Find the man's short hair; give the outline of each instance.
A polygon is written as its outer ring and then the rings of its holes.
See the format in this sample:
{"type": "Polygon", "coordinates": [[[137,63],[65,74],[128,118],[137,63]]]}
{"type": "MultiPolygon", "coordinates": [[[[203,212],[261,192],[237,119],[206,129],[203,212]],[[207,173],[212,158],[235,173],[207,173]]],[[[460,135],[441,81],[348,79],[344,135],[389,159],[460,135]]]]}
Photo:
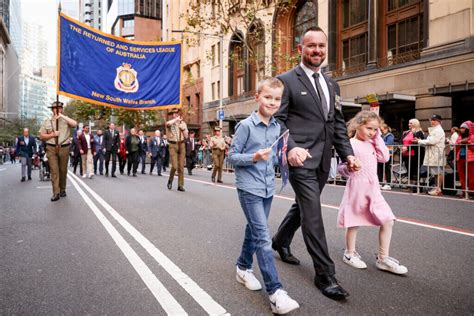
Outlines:
{"type": "Polygon", "coordinates": [[[272,77],[267,76],[267,77],[262,78],[257,84],[256,90],[257,94],[261,93],[261,90],[262,92],[264,86],[267,86],[271,88],[283,88],[284,86],[282,82],[279,79],[272,77]]]}
{"type": "Polygon", "coordinates": [[[303,45],[304,43],[304,39],[305,35],[309,32],[322,32],[326,37],[327,39],[327,34],[325,32],[321,27],[317,26],[312,26],[308,28],[304,31],[304,32],[301,37],[301,40],[299,42],[300,45],[303,45]]]}

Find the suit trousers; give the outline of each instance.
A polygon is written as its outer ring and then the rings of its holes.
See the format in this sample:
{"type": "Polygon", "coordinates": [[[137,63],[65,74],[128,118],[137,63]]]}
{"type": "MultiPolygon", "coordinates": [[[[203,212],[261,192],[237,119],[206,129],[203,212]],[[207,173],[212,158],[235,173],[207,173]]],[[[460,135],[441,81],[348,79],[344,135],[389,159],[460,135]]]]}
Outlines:
{"type": "Polygon", "coordinates": [[[50,167],[51,179],[53,191],[53,194],[58,194],[66,191],[67,176],[69,155],[69,151],[68,147],[60,147],[57,153],[55,146],[46,146],[46,153],[50,167]]]}
{"type": "Polygon", "coordinates": [[[105,156],[105,168],[107,175],[108,173],[109,167],[109,163],[111,156],[112,158],[112,167],[111,174],[113,175],[115,174],[117,158],[117,151],[114,149],[110,151],[106,151],[105,156]]]}
{"type": "Polygon", "coordinates": [[[22,157],[21,155],[20,159],[21,163],[21,171],[22,177],[26,177],[27,174],[29,178],[31,178],[32,162],[32,158],[30,157],[22,157]]]}
{"type": "Polygon", "coordinates": [[[316,275],[334,275],[335,271],[334,264],[329,255],[321,211],[320,195],[328,178],[328,173],[319,169],[290,168],[289,179],[293,189],[296,194],[296,200],[285,217],[273,239],[276,244],[281,247],[289,247],[296,231],[301,225],[304,241],[308,251],[312,259],[316,275]]]}
{"type": "Polygon", "coordinates": [[[137,151],[133,152],[129,152],[127,156],[127,172],[129,175],[132,168],[132,173],[135,175],[137,172],[138,165],[139,161],[139,152],[137,151]],[[133,166],[133,170],[132,167],[132,165],[133,166]]]}
{"type": "Polygon", "coordinates": [[[146,161],[146,153],[140,153],[139,156],[139,161],[141,165],[141,172],[142,174],[145,173],[146,161]]]}
{"type": "Polygon", "coordinates": [[[150,170],[150,174],[152,174],[155,165],[156,163],[157,170],[157,174],[161,175],[162,165],[162,163],[163,157],[162,157],[158,154],[157,156],[153,157],[153,156],[151,157],[150,170]]]}
{"type": "Polygon", "coordinates": [[[97,150],[96,154],[93,159],[94,169],[94,173],[97,174],[97,164],[99,161],[99,173],[102,174],[103,174],[104,155],[104,152],[101,150],[97,150]]]}
{"type": "Polygon", "coordinates": [[[213,168],[212,177],[214,179],[216,175],[216,172],[218,175],[218,180],[222,181],[222,173],[224,162],[225,154],[225,150],[215,149],[213,149],[212,152],[213,164],[214,164],[213,168]]]}
{"type": "Polygon", "coordinates": [[[93,174],[93,156],[91,150],[89,150],[86,154],[82,154],[81,156],[82,164],[83,175],[89,175],[93,174]]]}
{"type": "Polygon", "coordinates": [[[171,162],[171,168],[170,173],[169,180],[173,181],[175,173],[178,172],[178,186],[184,186],[184,174],[185,152],[185,145],[184,141],[179,143],[169,145],[170,158],[171,162]]]}
{"type": "Polygon", "coordinates": [[[196,157],[193,155],[188,155],[190,156],[186,156],[186,167],[188,171],[188,173],[191,173],[195,166],[196,162],[196,157]]]}

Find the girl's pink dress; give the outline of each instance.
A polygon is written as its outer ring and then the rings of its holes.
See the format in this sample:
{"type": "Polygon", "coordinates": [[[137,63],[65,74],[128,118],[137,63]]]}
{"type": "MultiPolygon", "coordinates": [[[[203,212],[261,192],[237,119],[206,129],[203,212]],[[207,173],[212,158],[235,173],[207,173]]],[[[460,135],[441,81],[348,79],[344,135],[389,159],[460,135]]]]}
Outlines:
{"type": "Polygon", "coordinates": [[[351,144],[354,151],[355,157],[361,161],[362,169],[356,172],[349,172],[347,169],[347,164],[339,164],[338,169],[339,173],[348,178],[343,198],[339,210],[337,227],[344,227],[369,226],[379,226],[395,218],[394,214],[382,195],[377,175],[377,162],[387,162],[390,157],[389,151],[379,133],[371,141],[362,141],[355,138],[350,139],[351,144]]]}

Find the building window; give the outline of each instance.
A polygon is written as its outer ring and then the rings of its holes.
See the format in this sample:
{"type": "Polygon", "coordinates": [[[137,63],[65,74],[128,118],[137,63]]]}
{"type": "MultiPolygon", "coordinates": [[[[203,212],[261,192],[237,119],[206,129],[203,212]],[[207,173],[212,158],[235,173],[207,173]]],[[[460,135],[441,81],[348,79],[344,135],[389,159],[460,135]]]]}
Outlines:
{"type": "Polygon", "coordinates": [[[413,4],[419,2],[419,0],[388,0],[388,11],[392,11],[400,8],[407,5],[413,4]]]}
{"type": "Polygon", "coordinates": [[[245,68],[245,55],[244,44],[242,41],[243,37],[244,36],[240,33],[233,35],[231,39],[229,54],[229,97],[237,97],[243,94],[246,89],[245,82],[245,77],[246,73],[245,68]]]}
{"type": "Polygon", "coordinates": [[[423,44],[423,29],[424,25],[423,12],[423,0],[389,0],[388,4],[385,8],[385,29],[383,33],[383,41],[386,45],[381,53],[378,63],[379,67],[408,62],[419,58],[423,44]]]}
{"type": "Polygon", "coordinates": [[[214,81],[211,86],[212,96],[212,100],[216,100],[216,84],[214,81]]]}
{"type": "Polygon", "coordinates": [[[347,28],[355,25],[359,23],[364,22],[368,19],[368,5],[367,0],[343,0],[343,28],[347,28]]]}
{"type": "Polygon", "coordinates": [[[215,55],[216,61],[216,63],[214,64],[219,65],[220,63],[220,55],[221,57],[220,51],[221,47],[220,46],[220,42],[219,42],[215,45],[216,47],[215,55]]]}
{"type": "Polygon", "coordinates": [[[346,74],[355,73],[365,69],[367,67],[368,55],[368,0],[338,0],[337,7],[337,15],[339,18],[336,23],[337,32],[336,39],[336,67],[335,76],[340,76],[346,74]]]}
{"type": "Polygon", "coordinates": [[[265,37],[264,28],[262,23],[258,22],[251,25],[247,37],[249,42],[249,46],[252,52],[249,55],[250,76],[249,89],[251,93],[255,92],[256,84],[263,76],[265,71],[265,37]]]}
{"type": "Polygon", "coordinates": [[[317,26],[317,12],[316,7],[312,1],[307,1],[298,9],[296,13],[296,17],[294,21],[293,30],[293,48],[296,49],[301,40],[301,38],[305,30],[313,26],[317,26]]]}

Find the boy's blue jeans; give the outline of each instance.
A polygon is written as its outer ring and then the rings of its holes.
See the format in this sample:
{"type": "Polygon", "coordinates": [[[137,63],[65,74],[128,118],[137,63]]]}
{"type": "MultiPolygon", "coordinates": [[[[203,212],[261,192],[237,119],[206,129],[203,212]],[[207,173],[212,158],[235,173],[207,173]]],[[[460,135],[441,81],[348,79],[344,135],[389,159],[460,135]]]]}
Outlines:
{"type": "Polygon", "coordinates": [[[266,290],[269,295],[273,294],[277,289],[282,288],[282,284],[280,283],[275,265],[267,221],[273,197],[263,198],[242,190],[238,189],[238,194],[241,205],[248,223],[246,225],[244,242],[243,243],[241,253],[237,261],[237,266],[242,270],[252,269],[253,254],[256,253],[258,264],[264,280],[266,290]]]}

